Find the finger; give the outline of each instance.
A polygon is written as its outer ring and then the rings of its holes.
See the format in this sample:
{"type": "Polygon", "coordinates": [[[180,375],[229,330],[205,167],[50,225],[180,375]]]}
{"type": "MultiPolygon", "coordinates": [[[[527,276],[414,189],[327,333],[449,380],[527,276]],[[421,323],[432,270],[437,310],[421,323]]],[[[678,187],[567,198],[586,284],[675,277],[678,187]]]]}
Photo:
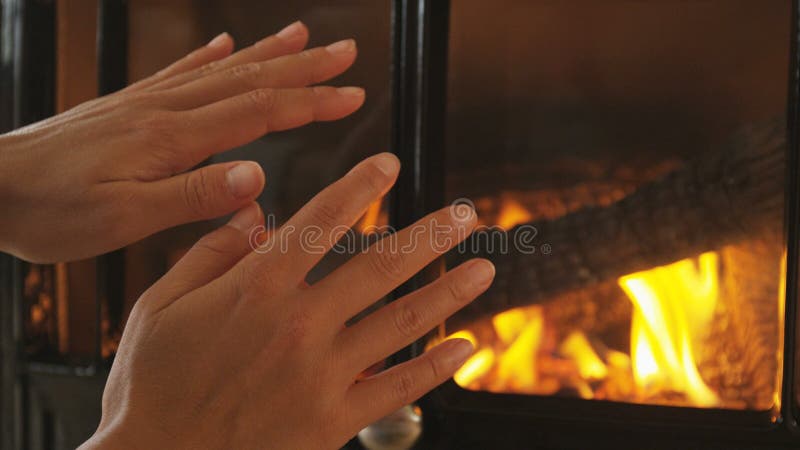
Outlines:
{"type": "Polygon", "coordinates": [[[488,260],[476,259],[465,263],[428,285],[391,303],[342,331],[338,339],[338,346],[346,351],[342,352],[348,360],[343,366],[352,368],[354,376],[362,370],[383,359],[387,355],[394,353],[417,339],[473,300],[488,288],[495,275],[494,266],[488,260]]]}
{"type": "Polygon", "coordinates": [[[187,83],[165,92],[165,99],[173,109],[188,109],[197,107],[260,88],[299,88],[326,81],[340,74],[350,67],[355,60],[357,51],[355,41],[348,39],[330,45],[272,59],[267,61],[247,63],[216,72],[208,76],[187,83]]]}
{"type": "Polygon", "coordinates": [[[227,224],[203,237],[160,279],[150,288],[160,293],[155,301],[161,303],[155,307],[162,307],[196,289],[209,283],[225,273],[244,257],[251,250],[250,239],[250,231],[255,227],[264,223],[263,215],[257,203],[253,202],[241,209],[229,220],[227,224]]]}
{"type": "Polygon", "coordinates": [[[360,428],[416,400],[451,377],[473,352],[472,343],[463,339],[450,339],[440,344],[421,356],[362,380],[351,387],[346,398],[348,411],[353,412],[356,423],[360,428]]]}
{"type": "Polygon", "coordinates": [[[277,283],[289,286],[299,286],[304,280],[308,272],[365,212],[371,203],[383,196],[395,182],[401,164],[395,156],[389,153],[383,153],[368,158],[357,165],[346,175],[320,192],[274,233],[262,249],[268,249],[272,246],[280,245],[281,252],[270,253],[259,251],[243,261],[244,269],[258,273],[275,272],[274,266],[279,266],[280,279],[277,283]],[[292,255],[291,259],[284,256],[292,255]]]}
{"type": "Polygon", "coordinates": [[[240,161],[210,165],[165,179],[141,184],[141,196],[151,209],[150,214],[157,219],[158,229],[165,229],[176,225],[219,217],[239,209],[253,201],[262,191],[264,184],[264,173],[257,163],[249,161],[240,161]]]}
{"type": "Polygon", "coordinates": [[[269,60],[274,58],[299,52],[307,45],[309,34],[305,25],[298,21],[291,24],[276,34],[263,39],[250,46],[239,51],[219,61],[214,61],[178,75],[164,80],[149,87],[148,90],[162,90],[176,87],[195,80],[203,78],[211,74],[244,64],[269,60]]]}
{"type": "Polygon", "coordinates": [[[461,204],[442,209],[429,215],[407,228],[395,234],[385,237],[368,248],[366,252],[353,258],[322,280],[310,287],[310,293],[321,300],[317,308],[327,309],[335,323],[343,323],[376,301],[389,293],[432,261],[465,239],[474,229],[476,222],[476,214],[469,206],[461,204]],[[330,301],[330,293],[336,293],[336,298],[348,299],[344,302],[330,301]]]}
{"type": "Polygon", "coordinates": [[[246,144],[270,132],[285,130],[298,127],[316,121],[328,121],[340,119],[359,109],[364,101],[364,90],[359,88],[318,87],[291,89],[260,89],[199,108],[179,113],[185,124],[187,151],[194,151],[192,156],[195,161],[201,161],[213,154],[246,144]]]}
{"type": "Polygon", "coordinates": [[[214,38],[206,45],[195,50],[172,64],[166,68],[149,77],[139,81],[122,90],[124,91],[131,91],[142,90],[169,78],[224,58],[229,56],[233,50],[234,44],[232,37],[227,33],[222,33],[214,38]]]}

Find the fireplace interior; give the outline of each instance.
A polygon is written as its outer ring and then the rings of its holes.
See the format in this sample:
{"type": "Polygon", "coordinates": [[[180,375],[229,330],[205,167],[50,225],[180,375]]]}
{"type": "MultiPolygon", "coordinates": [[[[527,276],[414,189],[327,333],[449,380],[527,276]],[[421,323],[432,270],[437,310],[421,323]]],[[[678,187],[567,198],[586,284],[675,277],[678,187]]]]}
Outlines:
{"type": "Polygon", "coordinates": [[[444,325],[442,334],[467,336],[479,350],[455,378],[458,386],[473,390],[708,408],[768,410],[775,406],[781,360],[784,186],[789,2],[754,3],[721,1],[685,2],[604,2],[599,4],[505,1],[494,3],[463,1],[451,2],[446,97],[444,192],[446,201],[472,199],[483,223],[513,232],[528,223],[538,230],[529,252],[510,245],[506,256],[490,242],[476,243],[497,263],[500,276],[490,292],[444,325]],[[476,26],[476,19],[492,15],[505,29],[476,26]]]}
{"type": "Polygon", "coordinates": [[[407,26],[426,57],[413,68],[428,75],[409,82],[430,104],[415,113],[431,126],[417,131],[417,154],[430,170],[420,173],[422,205],[468,202],[475,206],[482,228],[462,250],[449,253],[438,271],[476,255],[493,260],[498,275],[489,291],[440,326],[408,352],[407,357],[424,352],[448,337],[467,338],[477,350],[451,381],[420,401],[424,448],[779,448],[792,442],[786,429],[794,428],[792,386],[793,314],[794,268],[788,266],[793,212],[793,115],[793,4],[787,1],[756,4],[748,1],[552,2],[458,0],[441,7],[428,2],[410,11],[422,18],[407,26]]]}

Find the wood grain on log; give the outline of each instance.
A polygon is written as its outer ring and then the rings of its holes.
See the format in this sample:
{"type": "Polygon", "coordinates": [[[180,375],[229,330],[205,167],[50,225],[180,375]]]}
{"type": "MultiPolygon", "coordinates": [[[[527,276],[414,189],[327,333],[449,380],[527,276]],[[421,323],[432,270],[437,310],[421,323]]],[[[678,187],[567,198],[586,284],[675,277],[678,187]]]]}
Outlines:
{"type": "Polygon", "coordinates": [[[723,148],[701,154],[693,161],[659,179],[641,186],[629,195],[610,205],[584,208],[555,219],[530,222],[538,231],[537,242],[550,245],[551,254],[524,254],[511,245],[507,254],[478,252],[494,262],[497,268],[496,281],[488,293],[460,312],[459,317],[478,319],[513,307],[545,302],[565,293],[612,280],[626,274],[669,263],[743,241],[750,237],[778,239],[782,230],[785,181],[785,124],[777,120],[741,131],[723,148]]]}

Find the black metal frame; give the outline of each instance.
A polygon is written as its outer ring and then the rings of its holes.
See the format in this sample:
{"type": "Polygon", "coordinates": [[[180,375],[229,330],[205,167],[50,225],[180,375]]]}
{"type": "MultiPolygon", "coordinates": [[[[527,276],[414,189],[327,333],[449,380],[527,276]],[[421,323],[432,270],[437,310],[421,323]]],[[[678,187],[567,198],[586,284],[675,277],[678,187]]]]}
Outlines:
{"type": "MultiPolygon", "coordinates": [[[[18,410],[16,388],[16,356],[17,352],[15,326],[15,303],[12,299],[13,284],[17,276],[13,257],[0,253],[0,448],[14,448],[17,441],[14,421],[18,410]]],[[[4,99],[0,104],[0,133],[6,132],[14,128],[13,100],[14,84],[14,53],[13,48],[18,20],[18,6],[16,2],[2,2],[0,6],[0,64],[0,99],[4,99]]]]}
{"type": "MultiPolygon", "coordinates": [[[[446,59],[431,59],[432,55],[446,54],[449,0],[430,2],[398,1],[393,2],[392,34],[393,49],[392,84],[392,131],[391,142],[393,151],[401,161],[403,166],[392,194],[389,211],[391,224],[398,229],[405,227],[432,209],[442,207],[444,200],[444,170],[442,154],[444,135],[436,130],[444,129],[445,105],[446,59]],[[440,32],[433,36],[427,31],[435,27],[440,32]]],[[[436,261],[393,293],[395,298],[414,290],[441,272],[444,262],[436,261]]],[[[397,363],[408,359],[421,350],[413,344],[390,358],[390,363],[397,363]]]]}
{"type": "MultiPolygon", "coordinates": [[[[787,262],[784,355],[780,411],[744,411],[670,407],[552,397],[474,392],[461,389],[451,380],[420,400],[425,421],[421,448],[587,448],[741,448],[790,448],[800,446],[795,385],[796,316],[800,219],[800,190],[798,146],[798,113],[800,56],[798,52],[798,0],[792,0],[791,45],[787,121],[788,139],[786,212],[787,262]]],[[[443,136],[449,8],[449,1],[429,0],[396,0],[394,27],[394,118],[393,147],[405,167],[394,197],[395,225],[405,225],[422,214],[443,206],[443,136]]],[[[422,354],[424,341],[420,341],[397,355],[396,362],[422,354]]],[[[411,281],[401,293],[430,280],[438,268],[411,281]]]]}
{"type": "MultiPolygon", "coordinates": [[[[96,312],[94,324],[97,330],[95,357],[90,361],[69,361],[59,362],[30,360],[24,355],[22,329],[22,280],[25,262],[0,253],[0,358],[1,362],[0,423],[0,449],[54,448],[58,446],[78,444],[96,426],[100,409],[99,400],[110,363],[101,357],[101,300],[108,302],[110,313],[114,313],[113,306],[118,304],[120,317],[123,293],[121,288],[122,270],[118,252],[98,258],[96,312]],[[56,411],[61,415],[80,404],[84,417],[66,417],[74,423],[78,422],[78,430],[68,430],[65,436],[58,435],[56,428],[56,411]],[[70,398],[66,401],[56,399],[65,395],[70,398]]],[[[55,0],[3,0],[2,29],[10,40],[2,43],[12,49],[9,59],[0,60],[0,98],[14,100],[1,102],[0,133],[55,115],[57,42],[56,5],[55,0]]],[[[99,94],[103,95],[124,87],[127,81],[127,0],[99,0],[97,41],[99,94]]]]}

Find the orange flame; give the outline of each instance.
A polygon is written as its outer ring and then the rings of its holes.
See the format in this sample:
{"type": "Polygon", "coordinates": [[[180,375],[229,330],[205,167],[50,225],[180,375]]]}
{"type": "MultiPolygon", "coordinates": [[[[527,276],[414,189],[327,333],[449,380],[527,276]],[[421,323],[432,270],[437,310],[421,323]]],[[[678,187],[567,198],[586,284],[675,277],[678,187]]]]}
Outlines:
{"type": "Polygon", "coordinates": [[[541,341],[543,326],[543,318],[539,309],[537,309],[538,314],[534,313],[517,337],[498,358],[497,376],[508,384],[520,390],[531,388],[536,385],[537,374],[535,364],[537,355],[541,341]]]}
{"type": "Polygon", "coordinates": [[[502,228],[508,230],[519,224],[528,222],[533,218],[529,211],[513,199],[504,199],[500,213],[497,219],[497,225],[502,228]]]}
{"type": "Polygon", "coordinates": [[[560,353],[570,358],[576,362],[579,374],[585,379],[590,380],[596,380],[605,378],[608,374],[608,370],[606,365],[597,354],[592,347],[584,334],[576,331],[571,333],[560,346],[560,353]]]}
{"type": "Polygon", "coordinates": [[[368,234],[376,231],[376,228],[388,224],[388,217],[383,205],[383,198],[379,199],[370,204],[367,210],[359,221],[355,227],[357,230],[363,234],[368,234]]]}
{"type": "Polygon", "coordinates": [[[644,391],[665,390],[684,393],[695,405],[708,407],[718,404],[719,398],[703,381],[698,371],[694,355],[700,332],[709,324],[719,293],[717,278],[718,270],[718,258],[716,253],[703,253],[696,262],[689,259],[665,266],[625,276],[619,280],[619,284],[634,304],[631,334],[631,351],[634,377],[638,388],[644,391]]]}
{"type": "MultiPolygon", "coordinates": [[[[715,310],[719,294],[719,258],[715,252],[707,252],[698,257],[620,277],[618,283],[633,305],[629,354],[591,340],[581,331],[573,330],[555,347],[546,347],[547,323],[542,306],[533,306],[508,310],[491,317],[489,330],[483,324],[451,334],[448,338],[458,337],[470,340],[477,350],[454,377],[456,383],[467,389],[500,392],[551,394],[566,386],[584,399],[603,398],[612,400],[657,403],[681,393],[687,404],[700,407],[719,406],[720,399],[701,377],[696,358],[715,310]]],[[[509,228],[532,219],[530,213],[515,200],[504,199],[496,225],[509,228]]]]}
{"type": "Polygon", "coordinates": [[[454,375],[454,381],[459,385],[463,387],[469,386],[476,380],[487,374],[494,364],[495,358],[494,352],[490,348],[485,348],[478,351],[470,357],[467,361],[454,375]]]}

